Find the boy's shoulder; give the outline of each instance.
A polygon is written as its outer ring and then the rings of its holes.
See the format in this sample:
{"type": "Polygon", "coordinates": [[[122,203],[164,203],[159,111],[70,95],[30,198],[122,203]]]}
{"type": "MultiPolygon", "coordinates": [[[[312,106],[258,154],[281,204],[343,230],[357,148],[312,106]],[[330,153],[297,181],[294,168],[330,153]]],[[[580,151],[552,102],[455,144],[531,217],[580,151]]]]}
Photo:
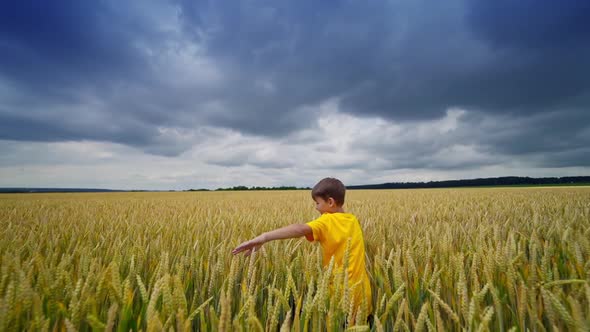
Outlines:
{"type": "Polygon", "coordinates": [[[350,220],[356,220],[358,221],[357,217],[353,214],[351,213],[347,213],[337,212],[335,213],[325,213],[320,216],[317,220],[339,220],[343,221],[350,220]]]}

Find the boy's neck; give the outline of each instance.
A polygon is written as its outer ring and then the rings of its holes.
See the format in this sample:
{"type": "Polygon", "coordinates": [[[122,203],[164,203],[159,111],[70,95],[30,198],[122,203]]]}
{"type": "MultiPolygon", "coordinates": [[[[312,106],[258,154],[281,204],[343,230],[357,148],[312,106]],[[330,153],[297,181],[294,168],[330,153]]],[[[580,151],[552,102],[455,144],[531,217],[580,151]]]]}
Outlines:
{"type": "Polygon", "coordinates": [[[335,207],[335,208],[329,211],[326,212],[328,213],[345,213],[344,209],[342,208],[344,207],[335,207]]]}

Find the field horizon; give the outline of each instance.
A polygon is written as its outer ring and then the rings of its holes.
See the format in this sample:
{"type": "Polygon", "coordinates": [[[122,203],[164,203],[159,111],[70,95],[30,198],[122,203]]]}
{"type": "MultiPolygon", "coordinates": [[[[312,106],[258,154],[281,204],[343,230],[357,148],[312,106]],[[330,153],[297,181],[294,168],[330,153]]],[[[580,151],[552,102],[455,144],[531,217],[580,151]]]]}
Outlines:
{"type": "MultiPolygon", "coordinates": [[[[436,181],[422,182],[392,182],[377,184],[351,185],[347,187],[349,190],[382,189],[455,188],[475,188],[498,187],[532,187],[555,186],[590,186],[590,176],[539,177],[541,178],[512,176],[505,176],[503,177],[494,177],[436,181]]],[[[251,186],[253,187],[241,186],[233,186],[233,187],[210,189],[183,189],[179,190],[171,189],[154,190],[136,189],[90,188],[78,187],[0,187],[0,194],[5,193],[42,193],[65,192],[163,192],[200,191],[256,191],[271,190],[275,191],[280,190],[310,190],[310,187],[283,186],[275,187],[251,186]]]]}

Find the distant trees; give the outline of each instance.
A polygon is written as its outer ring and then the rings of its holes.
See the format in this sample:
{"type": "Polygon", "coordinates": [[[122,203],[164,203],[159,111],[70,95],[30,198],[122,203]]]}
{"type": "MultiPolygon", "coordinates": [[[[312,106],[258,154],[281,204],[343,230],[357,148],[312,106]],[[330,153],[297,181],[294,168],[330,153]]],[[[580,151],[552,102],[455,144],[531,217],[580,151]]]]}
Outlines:
{"type": "Polygon", "coordinates": [[[420,182],[382,183],[384,184],[367,185],[347,186],[348,189],[400,189],[423,188],[437,188],[460,187],[495,186],[530,185],[543,185],[578,184],[590,184],[590,176],[579,176],[575,177],[553,177],[541,178],[519,177],[476,178],[476,179],[440,181],[420,182]]]}
{"type": "Polygon", "coordinates": [[[269,187],[265,187],[255,186],[251,187],[241,186],[233,186],[235,187],[227,188],[219,188],[215,190],[218,191],[243,191],[250,190],[254,191],[275,190],[307,190],[311,189],[309,187],[305,188],[300,188],[293,186],[289,186],[269,187]]]}
{"type": "MultiPolygon", "coordinates": [[[[347,189],[401,189],[424,188],[440,188],[463,187],[494,186],[516,186],[520,185],[524,186],[539,185],[590,185],[590,176],[576,176],[574,177],[550,177],[542,178],[520,177],[509,177],[483,178],[460,180],[437,181],[421,182],[398,182],[367,185],[355,185],[347,186],[347,189]]],[[[232,187],[215,189],[215,191],[258,191],[281,190],[309,190],[312,188],[306,187],[285,186],[273,187],[265,187],[257,186],[249,187],[240,185],[232,187]]],[[[187,191],[210,191],[207,189],[191,189],[187,191]]]]}

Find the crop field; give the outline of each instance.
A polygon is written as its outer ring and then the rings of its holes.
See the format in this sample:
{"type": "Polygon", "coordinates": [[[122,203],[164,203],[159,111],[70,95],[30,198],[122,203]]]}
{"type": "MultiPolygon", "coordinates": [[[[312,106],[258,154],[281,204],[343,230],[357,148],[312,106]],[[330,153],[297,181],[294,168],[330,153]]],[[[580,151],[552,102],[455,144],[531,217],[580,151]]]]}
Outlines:
{"type": "Polygon", "coordinates": [[[320,246],[303,238],[270,242],[252,256],[231,256],[231,250],[241,242],[280,226],[310,221],[318,217],[308,191],[135,193],[22,194],[0,195],[0,330],[89,331],[97,330],[142,331],[321,331],[364,330],[385,331],[590,331],[590,187],[557,187],[553,188],[506,188],[373,191],[348,191],[344,208],[358,217],[364,233],[373,295],[372,325],[367,324],[368,307],[353,308],[343,276],[322,265],[320,246]]]}

